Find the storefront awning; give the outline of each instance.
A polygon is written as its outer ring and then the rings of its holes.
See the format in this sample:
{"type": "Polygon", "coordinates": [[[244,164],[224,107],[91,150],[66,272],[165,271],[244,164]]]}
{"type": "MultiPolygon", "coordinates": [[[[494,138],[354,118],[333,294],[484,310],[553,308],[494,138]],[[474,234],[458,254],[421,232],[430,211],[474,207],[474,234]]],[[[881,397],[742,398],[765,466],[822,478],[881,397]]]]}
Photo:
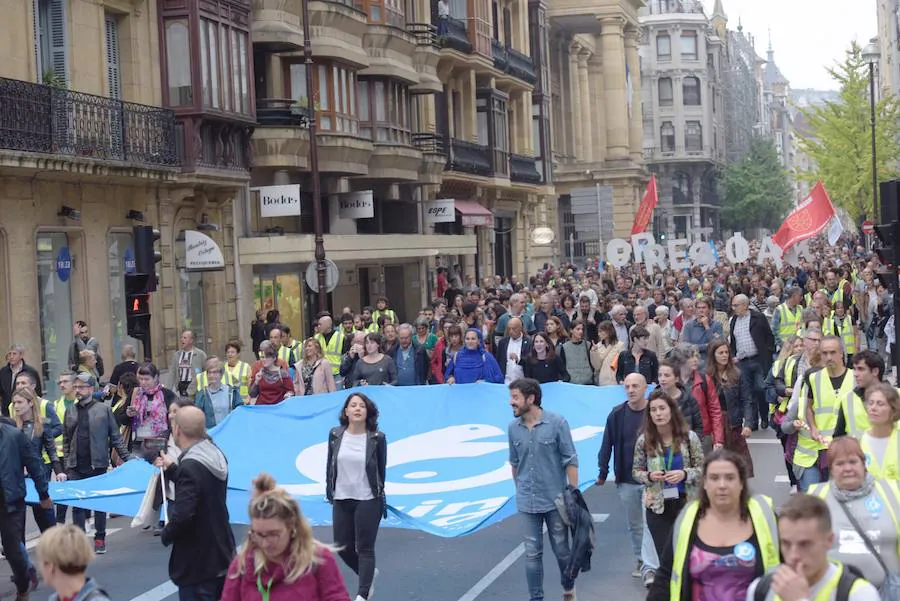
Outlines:
{"type": "Polygon", "coordinates": [[[478,202],[470,200],[461,200],[457,199],[455,202],[455,210],[462,216],[462,225],[465,227],[475,227],[480,226],[493,227],[494,223],[494,218],[492,212],[479,204],[478,202]]]}

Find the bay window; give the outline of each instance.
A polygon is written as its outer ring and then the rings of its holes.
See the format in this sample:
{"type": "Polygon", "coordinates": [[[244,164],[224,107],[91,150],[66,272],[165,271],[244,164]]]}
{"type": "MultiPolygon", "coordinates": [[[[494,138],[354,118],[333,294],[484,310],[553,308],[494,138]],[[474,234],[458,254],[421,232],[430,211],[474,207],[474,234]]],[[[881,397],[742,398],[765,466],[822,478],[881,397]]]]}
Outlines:
{"type": "Polygon", "coordinates": [[[379,143],[410,145],[410,99],[407,86],[396,81],[375,79],[360,79],[358,85],[360,135],[379,143]]]}
{"type": "MultiPolygon", "coordinates": [[[[226,112],[250,114],[248,35],[246,31],[239,30],[223,23],[219,23],[206,19],[200,19],[200,45],[203,106],[226,112]]],[[[174,54],[178,49],[169,47],[167,51],[169,61],[187,60],[185,56],[174,54]]]]}
{"type": "Polygon", "coordinates": [[[191,57],[190,38],[187,19],[175,19],[167,21],[165,25],[166,61],[168,92],[168,106],[172,107],[191,106],[194,102],[193,90],[191,78],[191,62],[184,57],[191,57]]]}
{"type": "Polygon", "coordinates": [[[352,134],[358,134],[357,89],[356,72],[340,64],[318,64],[316,74],[316,97],[319,126],[323,131],[352,134]]]}
{"type": "Polygon", "coordinates": [[[382,24],[405,28],[406,22],[404,11],[404,0],[363,0],[358,5],[367,14],[368,22],[374,24],[382,24]]]}

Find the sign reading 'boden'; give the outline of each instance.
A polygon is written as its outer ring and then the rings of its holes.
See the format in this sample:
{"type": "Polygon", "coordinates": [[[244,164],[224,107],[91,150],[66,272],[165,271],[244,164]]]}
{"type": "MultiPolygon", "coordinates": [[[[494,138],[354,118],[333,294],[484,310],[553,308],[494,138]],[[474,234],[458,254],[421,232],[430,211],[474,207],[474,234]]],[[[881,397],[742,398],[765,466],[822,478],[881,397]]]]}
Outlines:
{"type": "Polygon", "coordinates": [[[343,194],[339,198],[339,218],[344,219],[365,219],[374,217],[374,205],[373,192],[370,190],[343,194]]]}
{"type": "Polygon", "coordinates": [[[452,199],[436,199],[438,200],[429,201],[424,204],[425,224],[448,223],[455,222],[456,218],[455,211],[455,201],[452,199]]]}
{"type": "Polygon", "coordinates": [[[260,216],[266,218],[274,217],[295,216],[301,215],[301,191],[299,183],[289,185],[268,186],[258,188],[260,199],[260,216]]]}

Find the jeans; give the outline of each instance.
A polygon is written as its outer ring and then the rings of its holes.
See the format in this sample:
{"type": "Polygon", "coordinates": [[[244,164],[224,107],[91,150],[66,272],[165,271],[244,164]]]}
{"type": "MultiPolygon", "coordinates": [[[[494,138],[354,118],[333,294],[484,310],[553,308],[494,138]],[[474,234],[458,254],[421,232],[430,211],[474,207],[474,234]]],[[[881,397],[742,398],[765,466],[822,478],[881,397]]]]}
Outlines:
{"type": "Polygon", "coordinates": [[[554,509],[545,513],[521,513],[525,522],[525,535],[524,539],[526,580],[529,591],[530,601],[543,601],[544,597],[543,588],[543,525],[547,525],[551,549],[556,557],[560,572],[561,584],[564,591],[572,590],[575,584],[574,579],[566,579],[564,575],[570,557],[571,551],[568,530],[558,511],[554,509]]]}
{"type": "Polygon", "coordinates": [[[675,499],[665,499],[664,504],[663,513],[659,514],[648,508],[646,510],[647,524],[658,556],[662,556],[667,544],[669,544],[673,527],[679,513],[685,503],[685,497],[675,499]]]}
{"type": "Polygon", "coordinates": [[[178,594],[179,601],[218,601],[221,595],[224,584],[224,576],[209,580],[195,584],[179,587],[178,594]]]}
{"type": "Polygon", "coordinates": [[[643,563],[642,570],[642,574],[651,571],[656,572],[659,568],[660,561],[646,519],[646,515],[644,515],[642,534],[641,559],[643,563]]]}
{"type": "Polygon", "coordinates": [[[616,488],[625,511],[626,525],[629,535],[632,551],[636,559],[641,559],[642,553],[642,542],[644,527],[644,515],[642,500],[642,496],[643,486],[639,484],[627,483],[617,483],[616,488]]]}
{"type": "Polygon", "coordinates": [[[761,361],[761,357],[756,356],[739,361],[739,366],[742,376],[749,379],[751,394],[756,397],[751,399],[751,403],[753,411],[753,419],[754,423],[768,420],[768,403],[764,392],[766,374],[761,361]]]}
{"type": "Polygon", "coordinates": [[[374,577],[375,565],[375,543],[379,526],[383,513],[383,499],[377,498],[368,500],[335,500],[333,504],[333,533],[335,545],[340,547],[339,555],[350,569],[359,576],[358,595],[367,600],[374,577]]]}
{"type": "Polygon", "coordinates": [[[806,468],[800,468],[802,471],[798,479],[798,484],[801,492],[806,492],[811,485],[827,480],[827,476],[821,472],[817,465],[813,465],[812,467],[806,468]]]}
{"type": "Polygon", "coordinates": [[[24,593],[29,590],[28,562],[27,553],[23,554],[24,546],[21,542],[24,535],[25,525],[25,502],[19,501],[13,511],[9,511],[8,506],[0,509],[0,543],[2,543],[3,551],[13,574],[13,580],[19,593],[24,593]]]}
{"type": "MultiPolygon", "coordinates": [[[[106,534],[107,513],[94,511],[94,518],[95,538],[99,540],[105,540],[106,534]]],[[[99,468],[87,473],[83,473],[76,470],[72,470],[67,473],[68,481],[80,480],[108,473],[106,468],[99,468]]],[[[89,510],[76,507],[72,507],[72,514],[73,524],[83,530],[86,530],[85,524],[89,510]]]]}

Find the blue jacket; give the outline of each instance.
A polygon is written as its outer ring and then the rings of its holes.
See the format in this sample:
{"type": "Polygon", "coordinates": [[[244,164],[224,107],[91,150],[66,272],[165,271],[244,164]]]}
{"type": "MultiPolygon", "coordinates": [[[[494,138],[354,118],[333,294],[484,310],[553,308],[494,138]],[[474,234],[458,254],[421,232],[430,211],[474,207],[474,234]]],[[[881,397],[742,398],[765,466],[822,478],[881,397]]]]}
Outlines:
{"type": "MultiPolygon", "coordinates": [[[[101,588],[93,578],[88,578],[80,591],[75,596],[71,601],[111,601],[106,592],[106,591],[101,588]]],[[[58,594],[54,593],[49,597],[49,601],[60,601],[58,594]]]]}
{"type": "Polygon", "coordinates": [[[445,372],[445,382],[452,375],[455,379],[456,384],[474,383],[480,381],[492,383],[504,383],[504,376],[495,358],[485,350],[480,331],[471,328],[465,332],[472,331],[477,333],[479,341],[479,347],[472,351],[465,346],[453,356],[445,372]]]}
{"type": "MultiPolygon", "coordinates": [[[[214,411],[211,399],[207,389],[205,388],[198,392],[194,401],[195,406],[199,408],[204,412],[206,423],[206,428],[209,429],[216,426],[214,411]]],[[[243,404],[238,387],[231,387],[223,384],[222,387],[230,390],[231,401],[230,406],[230,412],[243,404]]]]}
{"type": "Polygon", "coordinates": [[[0,423],[0,483],[8,510],[13,511],[19,503],[23,502],[26,494],[25,480],[23,472],[24,467],[33,481],[40,499],[48,498],[48,484],[45,474],[41,457],[37,454],[27,440],[23,432],[5,420],[0,423]]]}

